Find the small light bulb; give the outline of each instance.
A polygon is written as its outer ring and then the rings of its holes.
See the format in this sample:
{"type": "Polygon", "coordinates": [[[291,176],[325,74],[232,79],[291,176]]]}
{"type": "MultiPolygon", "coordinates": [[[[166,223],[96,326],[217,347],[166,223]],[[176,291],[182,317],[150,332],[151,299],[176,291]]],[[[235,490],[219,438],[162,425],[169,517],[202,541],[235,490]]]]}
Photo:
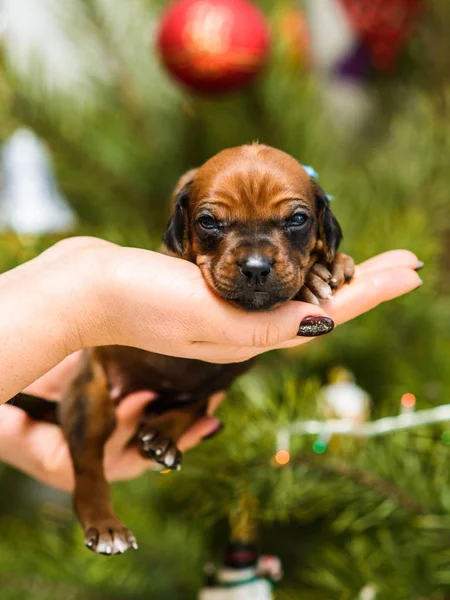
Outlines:
{"type": "Polygon", "coordinates": [[[275,458],[276,462],[280,465],[286,465],[290,460],[290,453],[286,450],[280,450],[276,452],[275,458]]]}
{"type": "Polygon", "coordinates": [[[410,393],[406,393],[402,396],[401,401],[401,403],[403,407],[410,408],[416,405],[416,398],[414,394],[410,393]]]}
{"type": "Polygon", "coordinates": [[[327,441],[319,438],[320,439],[315,440],[313,444],[313,451],[318,454],[323,454],[327,449],[327,441]]]}

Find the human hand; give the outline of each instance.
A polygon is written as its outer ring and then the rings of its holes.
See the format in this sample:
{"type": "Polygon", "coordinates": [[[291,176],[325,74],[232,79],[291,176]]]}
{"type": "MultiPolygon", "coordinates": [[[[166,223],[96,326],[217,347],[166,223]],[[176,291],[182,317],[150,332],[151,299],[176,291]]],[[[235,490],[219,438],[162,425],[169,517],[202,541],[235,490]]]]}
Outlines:
{"type": "Polygon", "coordinates": [[[403,250],[395,250],[376,256],[357,267],[354,279],[336,293],[331,301],[323,302],[320,307],[293,301],[271,311],[260,313],[247,313],[216,297],[207,286],[198,268],[194,265],[182,260],[137,249],[104,247],[96,250],[98,263],[103,265],[103,273],[110,273],[108,290],[101,303],[108,308],[107,317],[97,330],[92,330],[83,338],[86,345],[109,343],[134,346],[159,353],[220,363],[229,363],[247,360],[268,350],[294,346],[312,340],[298,329],[305,319],[312,316],[329,322],[330,317],[337,326],[385,302],[421,286],[421,280],[416,271],[420,263],[413,253],[403,250]],[[114,257],[112,268],[106,265],[114,257]]]}
{"type": "MultiPolygon", "coordinates": [[[[74,482],[72,465],[67,444],[60,427],[31,419],[24,411],[12,405],[2,405],[0,409],[0,461],[9,464],[42,482],[62,490],[72,491],[74,482]]],[[[143,391],[132,394],[123,400],[116,410],[117,426],[105,447],[105,471],[108,481],[132,479],[151,469],[154,463],[142,457],[137,447],[129,447],[128,443],[135,432],[145,407],[156,396],[148,391],[143,391]]],[[[79,353],[74,353],[24,391],[31,394],[55,401],[59,401],[67,382],[73,375],[79,361],[79,353]]],[[[212,415],[222,399],[223,394],[216,394],[209,401],[208,416],[200,418],[180,440],[179,445],[182,452],[192,448],[221,427],[221,422],[212,415]]]]}
{"type": "MultiPolygon", "coordinates": [[[[246,360],[269,350],[304,343],[311,338],[298,335],[300,323],[309,316],[332,318],[338,325],[361,314],[386,301],[406,293],[418,287],[422,283],[415,270],[420,263],[414,254],[405,250],[395,250],[376,256],[357,267],[354,280],[337,292],[332,301],[323,302],[320,307],[293,301],[273,310],[261,313],[247,313],[215,296],[207,286],[197,266],[183,260],[144,250],[120,247],[94,238],[72,238],[58,244],[36,259],[41,262],[41,270],[50,269],[53,273],[64,272],[66,280],[65,285],[78,296],[81,309],[75,333],[68,330],[66,334],[73,351],[82,347],[110,344],[128,345],[163,354],[221,363],[228,363],[246,360]]],[[[73,321],[73,304],[69,304],[69,312],[60,318],[70,325],[73,321]]]]}

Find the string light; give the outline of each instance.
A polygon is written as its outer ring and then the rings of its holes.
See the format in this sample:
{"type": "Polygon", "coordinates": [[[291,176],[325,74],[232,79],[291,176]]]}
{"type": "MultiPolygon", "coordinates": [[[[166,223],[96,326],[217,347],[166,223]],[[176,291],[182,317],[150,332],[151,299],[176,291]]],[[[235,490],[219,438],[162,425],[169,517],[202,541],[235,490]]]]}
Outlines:
{"type": "Polygon", "coordinates": [[[277,438],[275,460],[276,464],[283,466],[289,463],[290,459],[290,433],[285,429],[278,431],[277,438]]]}
{"type": "Polygon", "coordinates": [[[406,393],[402,396],[401,401],[401,403],[403,407],[408,408],[412,408],[415,406],[416,402],[416,398],[414,394],[410,393],[406,393]]]}
{"type": "Polygon", "coordinates": [[[290,460],[290,453],[286,450],[279,450],[278,452],[277,450],[275,457],[275,461],[280,465],[286,465],[290,460]]]}
{"type": "MultiPolygon", "coordinates": [[[[446,404],[435,408],[413,412],[403,413],[395,417],[388,417],[363,423],[355,423],[354,421],[343,419],[337,419],[325,421],[314,420],[306,421],[300,421],[292,424],[282,430],[283,435],[301,434],[320,435],[326,434],[331,435],[335,434],[356,437],[372,437],[386,435],[397,431],[409,429],[424,425],[430,425],[450,421],[450,404],[446,404]]],[[[450,441],[450,432],[448,436],[450,441]]]]}
{"type": "Polygon", "coordinates": [[[326,440],[319,438],[314,441],[314,442],[312,447],[314,452],[317,454],[321,454],[325,452],[327,449],[328,444],[326,440]]]}

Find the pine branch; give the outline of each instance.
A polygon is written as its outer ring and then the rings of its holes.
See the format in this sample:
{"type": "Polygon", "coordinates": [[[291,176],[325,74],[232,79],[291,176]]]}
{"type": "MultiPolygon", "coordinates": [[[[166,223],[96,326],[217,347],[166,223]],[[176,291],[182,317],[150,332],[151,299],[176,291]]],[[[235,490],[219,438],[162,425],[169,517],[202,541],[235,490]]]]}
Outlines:
{"type": "Polygon", "coordinates": [[[35,592],[44,595],[49,598],[63,598],[67,600],[111,600],[111,596],[97,593],[91,593],[85,589],[85,585],[81,588],[70,585],[66,583],[52,582],[48,579],[36,576],[26,577],[22,574],[16,576],[0,574],[0,588],[4,594],[9,591],[20,592],[27,594],[35,592]]]}
{"type": "Polygon", "coordinates": [[[95,1],[89,0],[83,2],[92,25],[95,29],[98,39],[105,50],[105,54],[110,60],[109,64],[111,72],[113,76],[114,86],[117,96],[125,110],[125,114],[129,116],[136,138],[143,147],[145,151],[149,152],[153,150],[153,145],[146,143],[152,139],[152,132],[149,128],[149,115],[145,110],[142,96],[128,67],[127,62],[119,51],[111,36],[107,25],[104,21],[95,1]]]}
{"type": "Polygon", "coordinates": [[[393,483],[365,470],[353,466],[340,459],[334,459],[329,460],[325,463],[318,458],[312,457],[303,457],[300,459],[293,459],[294,464],[306,465],[317,471],[328,474],[342,476],[355,483],[376,491],[386,498],[391,499],[408,513],[414,515],[424,515],[429,513],[429,509],[421,505],[405,493],[393,483]]]}
{"type": "Polygon", "coordinates": [[[34,129],[37,134],[47,140],[51,140],[51,146],[56,153],[66,157],[66,162],[74,164],[85,173],[89,173],[91,177],[98,177],[104,187],[110,188],[114,195],[118,192],[137,204],[141,198],[134,186],[125,179],[118,176],[116,172],[109,169],[101,162],[83,152],[82,148],[75,143],[62,132],[61,128],[55,126],[45,111],[37,110],[33,102],[21,91],[21,87],[12,73],[5,65],[0,52],[0,69],[4,86],[8,85],[7,97],[11,112],[17,125],[22,122],[34,129]]]}

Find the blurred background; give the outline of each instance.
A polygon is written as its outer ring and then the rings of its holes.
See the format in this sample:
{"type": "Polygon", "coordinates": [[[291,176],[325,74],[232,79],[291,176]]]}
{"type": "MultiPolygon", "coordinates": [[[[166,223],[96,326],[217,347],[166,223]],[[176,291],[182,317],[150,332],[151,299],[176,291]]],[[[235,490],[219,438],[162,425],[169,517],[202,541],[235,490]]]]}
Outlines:
{"type": "MultiPolygon", "coordinates": [[[[211,570],[204,583],[204,565],[212,561],[220,565],[228,540],[250,536],[260,552],[280,557],[285,573],[273,592],[278,600],[450,600],[450,421],[369,438],[283,433],[296,422],[308,419],[353,419],[358,423],[447,404],[450,385],[450,258],[450,164],[450,5],[447,0],[176,0],[170,5],[164,0],[0,0],[0,271],[30,259],[63,236],[91,234],[126,245],[157,249],[168,214],[168,198],[179,176],[222,149],[256,140],[281,148],[318,172],[320,183],[333,198],[333,208],[346,234],[342,249],[358,262],[392,248],[409,248],[425,262],[422,289],[380,307],[299,350],[266,354],[251,373],[236,384],[218,413],[226,423],[225,433],[189,453],[180,474],[150,473],[139,480],[113,485],[116,510],[139,538],[139,551],[112,558],[95,556],[83,548],[81,530],[73,518],[69,496],[40,485],[6,466],[0,465],[0,600],[95,600],[194,599],[212,580],[211,570]]],[[[257,597],[223,589],[220,599],[257,597]]]]}

